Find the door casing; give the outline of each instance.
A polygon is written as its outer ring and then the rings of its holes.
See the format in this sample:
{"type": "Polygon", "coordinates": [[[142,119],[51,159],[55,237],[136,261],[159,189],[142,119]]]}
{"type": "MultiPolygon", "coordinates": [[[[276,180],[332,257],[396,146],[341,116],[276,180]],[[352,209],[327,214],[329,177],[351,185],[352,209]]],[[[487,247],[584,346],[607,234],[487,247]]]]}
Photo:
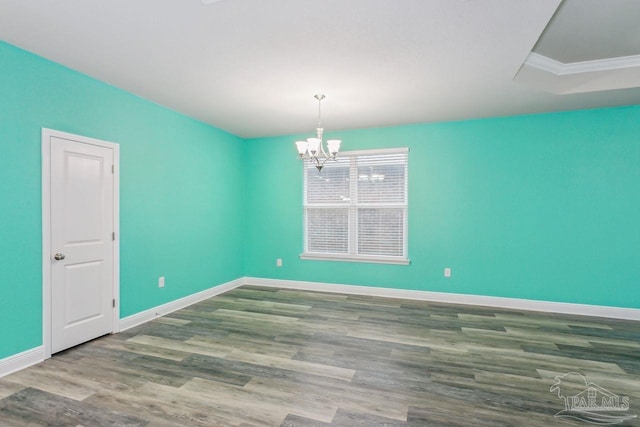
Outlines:
{"type": "Polygon", "coordinates": [[[42,128],[42,237],[43,305],[42,309],[43,317],[43,345],[45,358],[50,358],[52,353],[51,340],[51,275],[52,271],[51,234],[51,137],[62,138],[80,143],[105,147],[113,150],[113,224],[115,236],[113,243],[113,294],[115,301],[115,307],[113,311],[113,333],[119,332],[120,294],[119,272],[120,268],[119,249],[119,144],[45,128],[42,128]]]}

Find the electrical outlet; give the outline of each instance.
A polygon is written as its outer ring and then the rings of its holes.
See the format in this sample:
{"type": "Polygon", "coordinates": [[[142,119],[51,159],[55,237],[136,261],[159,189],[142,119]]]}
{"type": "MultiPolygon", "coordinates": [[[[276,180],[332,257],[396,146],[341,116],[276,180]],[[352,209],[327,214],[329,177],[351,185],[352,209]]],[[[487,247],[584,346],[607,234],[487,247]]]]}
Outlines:
{"type": "Polygon", "coordinates": [[[444,270],[444,277],[449,278],[451,277],[451,268],[447,267],[445,267],[444,270]]]}
{"type": "Polygon", "coordinates": [[[278,267],[282,267],[282,260],[283,259],[279,258],[276,261],[276,266],[278,267]]]}
{"type": "Polygon", "coordinates": [[[165,278],[164,276],[160,276],[158,282],[158,286],[159,288],[163,288],[165,285],[165,278]]]}

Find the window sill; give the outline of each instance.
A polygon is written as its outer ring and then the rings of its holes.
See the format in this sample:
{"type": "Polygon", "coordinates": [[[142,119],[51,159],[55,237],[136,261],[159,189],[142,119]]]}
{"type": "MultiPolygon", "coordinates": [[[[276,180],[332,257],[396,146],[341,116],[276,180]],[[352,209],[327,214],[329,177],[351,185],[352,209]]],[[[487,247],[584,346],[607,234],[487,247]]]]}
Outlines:
{"type": "Polygon", "coordinates": [[[371,256],[360,256],[338,255],[324,254],[304,253],[300,255],[300,259],[307,260],[333,261],[342,262],[350,262],[367,263],[384,264],[407,265],[411,264],[409,259],[393,257],[371,256]]]}

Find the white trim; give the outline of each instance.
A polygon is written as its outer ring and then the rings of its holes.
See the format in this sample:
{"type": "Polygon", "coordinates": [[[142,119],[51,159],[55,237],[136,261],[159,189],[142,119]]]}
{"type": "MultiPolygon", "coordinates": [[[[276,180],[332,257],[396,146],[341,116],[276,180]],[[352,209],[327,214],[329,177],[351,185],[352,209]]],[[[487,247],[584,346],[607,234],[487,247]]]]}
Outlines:
{"type": "MultiPolygon", "coordinates": [[[[121,331],[125,330],[162,316],[217,295],[227,292],[245,284],[245,278],[240,278],[191,295],[124,318],[119,321],[116,330],[121,331]]],[[[44,345],[13,355],[0,360],[0,378],[39,363],[51,357],[51,352],[47,353],[47,349],[44,345]]]]}
{"type": "Polygon", "coordinates": [[[398,154],[403,154],[409,152],[409,147],[396,147],[398,148],[375,149],[357,150],[340,152],[340,154],[350,157],[356,156],[367,155],[375,155],[398,154]]]}
{"type": "MultiPolygon", "coordinates": [[[[273,288],[296,289],[313,291],[417,300],[512,309],[598,317],[640,321],[640,309],[542,301],[438,292],[373,287],[302,281],[246,277],[242,277],[208,289],[127,317],[120,320],[117,330],[123,331],[220,294],[227,292],[244,285],[260,286],[273,288]]],[[[43,361],[52,355],[46,353],[45,346],[41,346],[10,356],[0,360],[0,378],[43,361]]]]}
{"type": "Polygon", "coordinates": [[[43,247],[42,254],[43,288],[43,345],[45,358],[51,357],[51,247],[51,229],[50,225],[51,209],[51,138],[55,137],[111,149],[113,154],[113,215],[115,238],[113,245],[113,297],[116,301],[116,305],[113,311],[112,332],[118,332],[118,327],[120,308],[120,267],[119,250],[120,232],[119,227],[120,223],[119,216],[119,145],[115,143],[46,128],[42,128],[41,144],[42,154],[42,241],[43,247]]]}
{"type": "MultiPolygon", "coordinates": [[[[315,195],[316,191],[310,191],[312,179],[308,176],[313,169],[309,163],[305,162],[303,169],[303,249],[299,259],[308,260],[314,260],[369,263],[406,265],[410,264],[408,257],[408,161],[409,147],[395,147],[395,148],[349,151],[343,152],[339,160],[340,165],[348,166],[349,176],[349,187],[348,191],[349,199],[341,202],[309,202],[311,192],[315,195]],[[369,208],[377,210],[394,209],[402,211],[403,220],[402,235],[403,244],[401,256],[392,256],[383,254],[362,254],[359,247],[360,211],[364,208],[369,208]],[[378,159],[370,164],[377,165],[383,165],[387,164],[400,165],[404,167],[404,195],[403,202],[359,202],[359,161],[368,164],[365,159],[369,156],[378,159]],[[331,241],[331,237],[323,232],[316,233],[316,227],[310,232],[309,221],[309,212],[313,210],[324,211],[328,209],[336,209],[345,215],[348,222],[346,236],[342,234],[340,236],[346,238],[347,244],[346,252],[325,252],[309,251],[310,233],[313,238],[317,237],[319,241],[327,243],[331,241]]],[[[322,187],[317,194],[324,194],[322,187]]],[[[330,195],[337,196],[329,190],[330,195]]]]}
{"type": "Polygon", "coordinates": [[[418,300],[449,303],[454,304],[473,305],[512,309],[598,317],[640,321],[640,309],[568,303],[475,295],[413,290],[397,289],[323,283],[287,280],[245,277],[244,284],[250,285],[326,292],[418,300]]]}
{"type": "Polygon", "coordinates": [[[119,203],[120,197],[120,156],[118,144],[113,144],[113,202],[113,230],[114,234],[113,245],[113,268],[114,280],[113,297],[115,300],[115,306],[113,312],[113,317],[114,333],[119,332],[120,308],[120,207],[119,203]]]}
{"type": "Polygon", "coordinates": [[[50,286],[51,272],[51,230],[50,226],[51,206],[51,160],[50,139],[46,133],[47,129],[43,128],[41,137],[42,163],[42,190],[42,267],[43,295],[42,300],[43,326],[42,324],[43,347],[45,358],[51,357],[51,290],[50,286]]]}
{"type": "Polygon", "coordinates": [[[121,319],[119,323],[119,331],[124,331],[154,319],[160,317],[202,301],[212,297],[232,290],[244,284],[244,278],[240,278],[205,290],[152,308],[121,319]]]}
{"type": "Polygon", "coordinates": [[[43,346],[39,346],[32,349],[10,356],[0,360],[0,378],[41,362],[45,360],[45,352],[43,346]]]}
{"type": "Polygon", "coordinates": [[[568,63],[563,63],[537,53],[531,52],[525,62],[526,65],[560,76],[596,72],[617,70],[627,68],[640,67],[640,55],[635,55],[623,57],[607,58],[596,60],[568,63]]]}
{"type": "Polygon", "coordinates": [[[397,257],[369,256],[334,255],[330,254],[303,253],[299,255],[299,259],[308,260],[335,261],[340,262],[354,262],[367,263],[386,264],[409,265],[411,260],[405,258],[397,257]]]}

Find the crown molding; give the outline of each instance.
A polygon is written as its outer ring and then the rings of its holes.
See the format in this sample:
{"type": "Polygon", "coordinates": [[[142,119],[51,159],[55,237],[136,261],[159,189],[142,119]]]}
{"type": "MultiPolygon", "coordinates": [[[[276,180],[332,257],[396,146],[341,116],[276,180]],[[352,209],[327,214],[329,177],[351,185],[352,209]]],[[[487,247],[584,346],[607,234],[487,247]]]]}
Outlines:
{"type": "Polygon", "coordinates": [[[640,55],[635,55],[623,57],[609,58],[587,61],[568,63],[563,63],[531,51],[524,64],[560,76],[607,71],[612,71],[627,68],[640,67],[640,55]]]}

